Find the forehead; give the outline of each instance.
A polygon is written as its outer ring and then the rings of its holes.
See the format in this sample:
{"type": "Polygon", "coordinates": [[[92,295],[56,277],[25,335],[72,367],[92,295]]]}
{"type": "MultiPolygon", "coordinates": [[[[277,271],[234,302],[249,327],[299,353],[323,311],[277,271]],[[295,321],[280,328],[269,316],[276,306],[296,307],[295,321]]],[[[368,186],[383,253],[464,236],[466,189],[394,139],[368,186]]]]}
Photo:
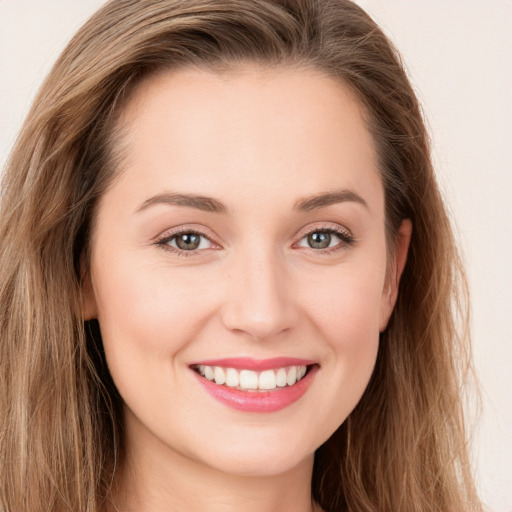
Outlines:
{"type": "MultiPolygon", "coordinates": [[[[282,69],[243,66],[221,73],[193,68],[161,73],[142,82],[132,95],[121,116],[119,124],[126,143],[127,153],[120,180],[135,183],[137,194],[153,194],[168,189],[223,198],[230,194],[241,199],[248,190],[270,197],[275,191],[287,192],[290,204],[299,196],[341,187],[359,190],[381,188],[376,155],[372,138],[367,128],[362,108],[349,88],[318,71],[311,69],[282,69]]],[[[286,202],[288,197],[275,198],[286,202]]]]}

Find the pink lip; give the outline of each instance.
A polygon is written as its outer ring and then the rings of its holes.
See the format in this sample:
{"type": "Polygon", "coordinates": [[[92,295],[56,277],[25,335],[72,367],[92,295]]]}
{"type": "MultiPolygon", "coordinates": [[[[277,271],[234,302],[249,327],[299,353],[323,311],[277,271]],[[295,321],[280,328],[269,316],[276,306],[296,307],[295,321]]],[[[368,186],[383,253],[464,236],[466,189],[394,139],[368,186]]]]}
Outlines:
{"type": "MultiPolygon", "coordinates": [[[[289,406],[298,400],[305,394],[313,380],[315,375],[319,368],[317,365],[312,366],[304,377],[294,385],[263,392],[259,391],[244,391],[236,389],[223,385],[218,385],[195,372],[193,372],[198,381],[211,396],[221,403],[234,409],[246,412],[250,412],[267,413],[279,411],[289,406]]],[[[232,368],[234,366],[225,365],[232,368]]]]}
{"type": "Polygon", "coordinates": [[[302,359],[298,358],[280,357],[260,360],[246,357],[242,357],[238,358],[227,358],[211,360],[198,361],[191,364],[190,366],[204,365],[209,366],[217,366],[225,368],[232,368],[241,370],[246,369],[254,371],[262,371],[290,366],[307,366],[315,364],[315,361],[302,359]]]}

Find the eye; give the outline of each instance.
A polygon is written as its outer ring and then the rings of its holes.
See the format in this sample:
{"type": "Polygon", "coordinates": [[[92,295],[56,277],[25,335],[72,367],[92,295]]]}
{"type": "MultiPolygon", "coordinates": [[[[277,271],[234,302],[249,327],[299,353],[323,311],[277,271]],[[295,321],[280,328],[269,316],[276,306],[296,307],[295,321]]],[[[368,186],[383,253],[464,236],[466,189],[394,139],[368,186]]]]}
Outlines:
{"type": "Polygon", "coordinates": [[[330,249],[341,248],[354,244],[354,237],[347,231],[343,231],[342,229],[326,228],[316,228],[315,230],[311,231],[301,238],[297,245],[299,247],[304,247],[317,250],[323,250],[330,249]]]}
{"type": "Polygon", "coordinates": [[[162,248],[179,252],[190,252],[212,248],[214,245],[212,241],[203,234],[192,230],[188,230],[164,236],[163,238],[157,241],[157,245],[161,246],[162,248]]]}

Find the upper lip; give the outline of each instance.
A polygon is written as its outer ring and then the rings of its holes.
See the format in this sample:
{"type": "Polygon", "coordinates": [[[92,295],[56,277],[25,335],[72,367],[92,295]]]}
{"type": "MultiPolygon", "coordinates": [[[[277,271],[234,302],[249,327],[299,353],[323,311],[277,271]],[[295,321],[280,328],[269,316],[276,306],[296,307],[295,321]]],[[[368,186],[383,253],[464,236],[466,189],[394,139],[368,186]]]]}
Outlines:
{"type": "Polygon", "coordinates": [[[217,366],[227,368],[232,368],[241,370],[244,369],[256,371],[262,371],[291,366],[307,366],[316,364],[316,361],[292,357],[279,357],[264,359],[256,359],[248,357],[238,357],[236,358],[230,358],[212,359],[197,361],[189,365],[192,366],[196,366],[200,365],[211,366],[217,366]]]}

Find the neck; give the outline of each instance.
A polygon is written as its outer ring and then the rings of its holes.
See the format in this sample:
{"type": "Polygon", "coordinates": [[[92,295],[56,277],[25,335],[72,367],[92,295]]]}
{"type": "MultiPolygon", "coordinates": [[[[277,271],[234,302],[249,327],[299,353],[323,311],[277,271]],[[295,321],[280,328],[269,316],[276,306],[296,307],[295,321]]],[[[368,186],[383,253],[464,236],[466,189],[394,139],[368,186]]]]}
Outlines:
{"type": "Polygon", "coordinates": [[[240,512],[311,512],[315,509],[311,496],[311,484],[314,454],[310,455],[296,466],[283,473],[272,475],[247,475],[233,474],[192,459],[164,445],[156,439],[151,447],[146,442],[142,448],[134,439],[127,439],[125,456],[117,474],[113,496],[112,512],[152,512],[157,511],[174,512],[185,510],[192,512],[208,510],[210,512],[240,512]]]}

